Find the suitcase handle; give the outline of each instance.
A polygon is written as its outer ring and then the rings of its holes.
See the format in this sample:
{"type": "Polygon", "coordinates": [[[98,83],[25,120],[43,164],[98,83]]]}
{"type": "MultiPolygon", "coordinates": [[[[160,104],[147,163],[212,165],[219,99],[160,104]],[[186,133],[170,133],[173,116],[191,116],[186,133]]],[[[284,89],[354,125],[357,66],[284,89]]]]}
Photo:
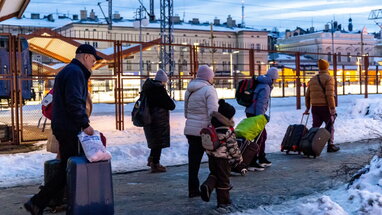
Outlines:
{"type": "Polygon", "coordinates": [[[308,122],[309,116],[311,114],[307,113],[303,113],[302,115],[300,124],[304,123],[303,122],[304,117],[306,114],[307,117],[305,123],[305,125],[306,127],[308,122]]]}

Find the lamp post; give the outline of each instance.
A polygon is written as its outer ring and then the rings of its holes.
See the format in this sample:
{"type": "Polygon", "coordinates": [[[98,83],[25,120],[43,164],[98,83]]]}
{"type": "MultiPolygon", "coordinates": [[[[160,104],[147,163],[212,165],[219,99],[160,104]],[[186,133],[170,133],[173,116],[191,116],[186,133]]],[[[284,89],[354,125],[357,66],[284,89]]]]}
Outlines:
{"type": "Polygon", "coordinates": [[[233,71],[233,54],[237,54],[240,52],[238,51],[232,51],[234,52],[230,51],[228,52],[223,52],[223,54],[229,54],[230,56],[230,75],[232,76],[234,72],[233,71]]]}
{"type": "Polygon", "coordinates": [[[149,22],[146,18],[146,15],[143,19],[142,14],[142,13],[144,10],[144,9],[141,4],[141,6],[137,9],[136,14],[136,20],[133,24],[134,28],[139,28],[139,39],[140,45],[139,43],[140,49],[140,61],[139,65],[140,69],[140,75],[142,75],[143,71],[142,71],[143,66],[142,57],[142,25],[145,26],[147,26],[149,22]]]}

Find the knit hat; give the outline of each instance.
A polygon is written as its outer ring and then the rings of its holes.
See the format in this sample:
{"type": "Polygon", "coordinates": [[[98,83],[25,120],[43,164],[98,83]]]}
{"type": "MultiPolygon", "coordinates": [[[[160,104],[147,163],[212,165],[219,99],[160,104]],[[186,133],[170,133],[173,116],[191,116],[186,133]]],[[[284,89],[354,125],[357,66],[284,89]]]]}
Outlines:
{"type": "Polygon", "coordinates": [[[266,75],[269,77],[273,80],[275,80],[279,78],[279,76],[278,69],[276,67],[273,67],[269,68],[266,75]]]}
{"type": "Polygon", "coordinates": [[[163,82],[167,82],[168,80],[167,74],[161,69],[159,69],[156,74],[155,79],[155,80],[163,82]]]}
{"type": "Polygon", "coordinates": [[[234,107],[231,105],[227,103],[226,103],[224,99],[221,99],[217,102],[219,103],[218,112],[227,118],[230,119],[234,116],[236,111],[234,107]]]}
{"type": "Polygon", "coordinates": [[[197,73],[197,77],[202,79],[208,81],[212,80],[214,77],[214,73],[211,68],[206,65],[201,65],[203,66],[200,66],[197,73]]]}
{"type": "Polygon", "coordinates": [[[328,69],[330,65],[331,64],[327,63],[329,62],[323,59],[319,59],[318,62],[319,71],[320,70],[328,70],[328,69]]]}

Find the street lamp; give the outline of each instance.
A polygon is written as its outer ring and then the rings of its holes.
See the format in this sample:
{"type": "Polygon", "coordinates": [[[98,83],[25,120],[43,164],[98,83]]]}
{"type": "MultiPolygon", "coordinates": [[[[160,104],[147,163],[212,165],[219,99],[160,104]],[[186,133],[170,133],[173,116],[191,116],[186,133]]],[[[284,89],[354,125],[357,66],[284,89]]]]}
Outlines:
{"type": "Polygon", "coordinates": [[[139,39],[140,45],[139,43],[140,49],[140,74],[141,76],[143,72],[142,70],[143,66],[142,57],[142,24],[144,27],[148,25],[149,23],[148,18],[147,20],[146,15],[143,19],[142,14],[142,13],[144,10],[145,9],[141,6],[137,9],[136,14],[136,21],[133,22],[134,29],[135,28],[139,28],[139,39]]]}

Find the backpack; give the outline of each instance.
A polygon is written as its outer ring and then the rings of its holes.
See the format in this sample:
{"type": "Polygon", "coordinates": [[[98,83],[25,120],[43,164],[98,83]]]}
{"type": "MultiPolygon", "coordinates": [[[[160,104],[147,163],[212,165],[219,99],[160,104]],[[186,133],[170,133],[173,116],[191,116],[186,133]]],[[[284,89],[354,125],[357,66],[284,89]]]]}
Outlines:
{"type": "Polygon", "coordinates": [[[250,79],[245,79],[240,81],[236,89],[235,97],[239,105],[246,106],[244,107],[249,107],[253,102],[254,91],[258,83],[257,78],[258,77],[254,76],[250,79]]]}
{"type": "Polygon", "coordinates": [[[142,93],[141,92],[141,97],[138,99],[134,105],[131,115],[132,117],[132,121],[134,126],[141,127],[147,126],[151,124],[151,119],[150,108],[149,108],[147,96],[146,96],[142,93]]]}
{"type": "MultiPolygon", "coordinates": [[[[214,151],[215,150],[221,146],[221,144],[225,142],[225,140],[219,140],[216,130],[214,126],[211,125],[207,127],[202,129],[200,132],[202,143],[203,148],[210,151],[214,151]]],[[[233,130],[233,128],[229,128],[231,129],[232,132],[233,130]]]]}
{"type": "Polygon", "coordinates": [[[52,119],[52,114],[53,104],[52,106],[53,98],[53,87],[43,99],[41,103],[42,105],[42,112],[43,116],[44,116],[50,120],[52,119]]]}

